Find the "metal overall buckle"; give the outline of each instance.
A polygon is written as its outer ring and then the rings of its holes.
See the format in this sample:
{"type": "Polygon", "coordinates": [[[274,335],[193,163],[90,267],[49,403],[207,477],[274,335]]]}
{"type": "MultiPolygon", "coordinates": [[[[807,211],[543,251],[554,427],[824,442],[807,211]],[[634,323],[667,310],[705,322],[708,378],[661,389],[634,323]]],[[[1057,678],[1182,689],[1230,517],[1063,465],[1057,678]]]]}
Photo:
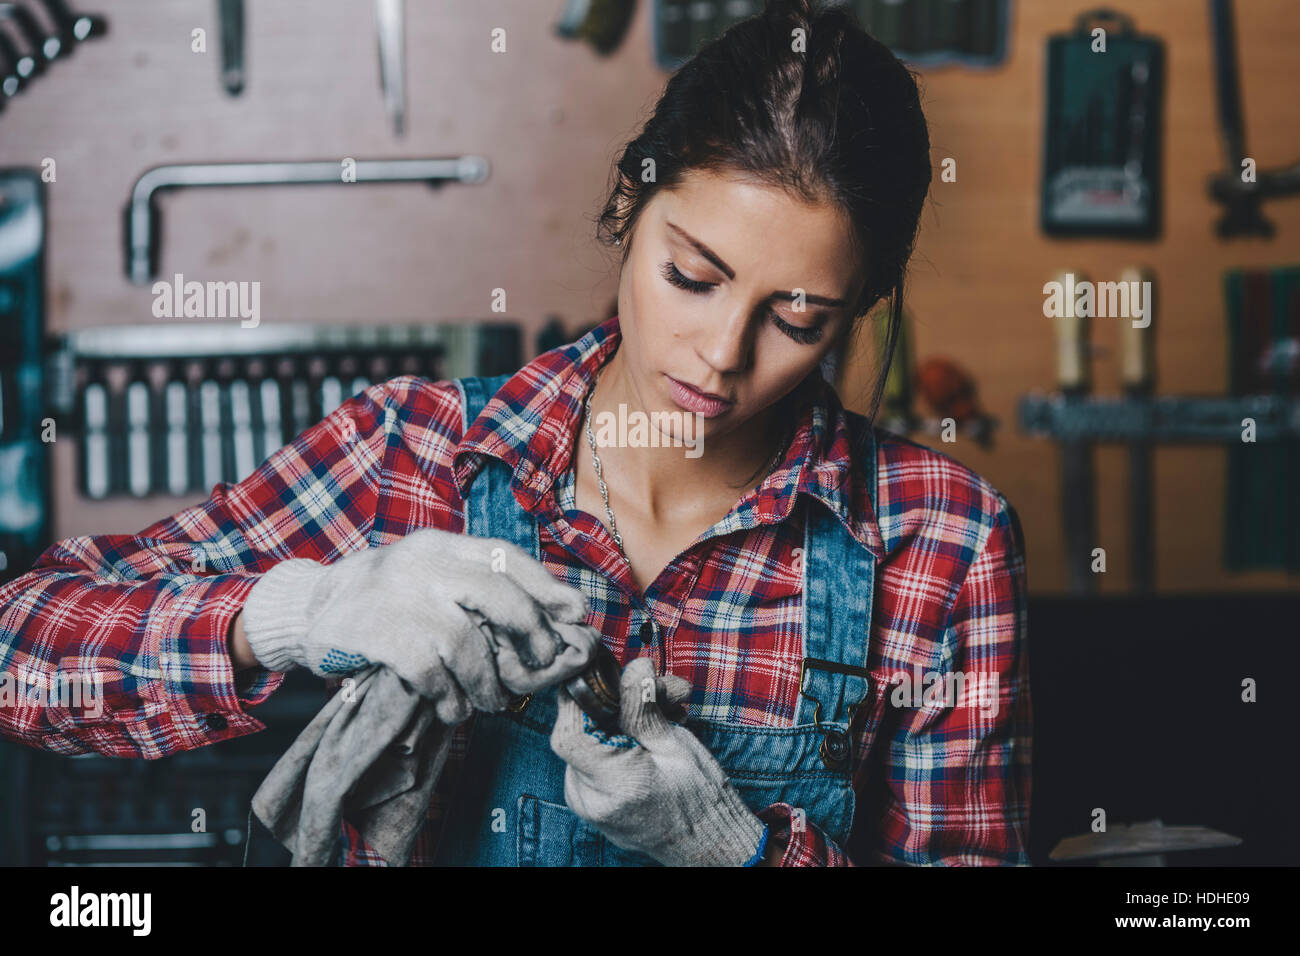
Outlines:
{"type": "Polygon", "coordinates": [[[815,701],[814,726],[824,735],[819,752],[825,766],[832,770],[842,770],[849,766],[852,754],[852,744],[850,734],[860,708],[869,702],[872,687],[871,672],[867,668],[814,658],[804,658],[801,665],[800,678],[800,695],[815,701]],[[848,707],[849,720],[847,731],[834,728],[823,728],[820,720],[821,700],[804,690],[806,673],[809,668],[813,668],[839,674],[864,678],[866,682],[866,691],[862,699],[848,707]]]}

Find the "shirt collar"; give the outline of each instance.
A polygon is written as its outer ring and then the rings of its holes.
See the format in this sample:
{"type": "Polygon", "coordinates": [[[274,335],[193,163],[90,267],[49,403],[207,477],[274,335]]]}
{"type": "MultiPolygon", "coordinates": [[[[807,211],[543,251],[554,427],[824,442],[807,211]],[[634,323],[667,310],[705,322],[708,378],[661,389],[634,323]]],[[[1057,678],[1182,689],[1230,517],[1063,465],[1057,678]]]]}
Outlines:
{"type": "MultiPolygon", "coordinates": [[[[471,424],[453,453],[453,474],[462,499],[485,454],[497,457],[513,470],[512,484],[517,501],[530,513],[543,512],[557,476],[571,467],[574,442],[578,434],[585,395],[600,368],[616,350],[621,339],[617,317],[611,317],[574,342],[543,353],[510,378],[471,424]]],[[[720,532],[785,521],[790,516],[801,493],[821,500],[878,560],[883,560],[883,544],[861,468],[852,467],[855,451],[851,426],[836,393],[816,371],[796,387],[791,399],[797,424],[785,455],[758,487],[746,494],[727,518],[720,532]]]]}

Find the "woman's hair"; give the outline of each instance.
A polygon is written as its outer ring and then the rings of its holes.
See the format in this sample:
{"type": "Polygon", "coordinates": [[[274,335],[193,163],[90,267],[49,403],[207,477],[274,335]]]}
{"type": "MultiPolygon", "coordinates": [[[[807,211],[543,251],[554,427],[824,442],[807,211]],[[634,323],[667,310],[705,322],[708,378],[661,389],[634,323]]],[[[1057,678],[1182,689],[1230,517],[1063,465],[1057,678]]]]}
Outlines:
{"type": "Polygon", "coordinates": [[[598,237],[621,245],[624,264],[630,251],[630,236],[642,210],[658,190],[675,187],[691,169],[734,175],[781,188],[808,202],[827,201],[841,208],[851,222],[853,251],[867,271],[845,327],[847,336],[885,295],[891,300],[870,413],[876,414],[901,327],[904,277],[931,177],[929,137],[913,73],[842,8],[819,9],[815,0],[770,0],[762,13],[738,22],[702,48],[671,76],[650,118],[616,161],[614,186],[597,221],[598,237]]]}

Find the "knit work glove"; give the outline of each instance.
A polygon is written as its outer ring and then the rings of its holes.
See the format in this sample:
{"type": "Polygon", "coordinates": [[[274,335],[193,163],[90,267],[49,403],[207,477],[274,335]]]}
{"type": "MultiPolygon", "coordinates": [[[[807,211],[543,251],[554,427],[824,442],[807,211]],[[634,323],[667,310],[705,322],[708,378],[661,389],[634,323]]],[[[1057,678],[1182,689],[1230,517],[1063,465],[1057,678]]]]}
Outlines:
{"type": "Polygon", "coordinates": [[[642,656],[627,664],[620,681],[621,704],[620,725],[624,733],[610,737],[600,732],[563,688],[558,692],[559,708],[551,739],[552,750],[566,762],[565,799],[571,810],[621,848],[647,854],[664,865],[753,866],[765,835],[765,825],[744,803],[709,750],[689,730],[666,719],[659,703],[667,700],[670,709],[686,700],[691,685],[676,675],[655,676],[651,659],[642,656]]]}
{"type": "Polygon", "coordinates": [[[243,622],[250,649],[261,664],[276,672],[304,666],[320,677],[356,671],[377,662],[388,667],[420,693],[434,700],[437,717],[450,726],[464,721],[474,710],[501,711],[518,696],[558,683],[583,670],[601,639],[597,630],[583,623],[588,605],[584,593],[554,578],[542,564],[511,542],[425,528],[388,545],[351,553],[328,565],[302,558],[284,560],[266,573],[250,591],[243,608],[243,622]]]}

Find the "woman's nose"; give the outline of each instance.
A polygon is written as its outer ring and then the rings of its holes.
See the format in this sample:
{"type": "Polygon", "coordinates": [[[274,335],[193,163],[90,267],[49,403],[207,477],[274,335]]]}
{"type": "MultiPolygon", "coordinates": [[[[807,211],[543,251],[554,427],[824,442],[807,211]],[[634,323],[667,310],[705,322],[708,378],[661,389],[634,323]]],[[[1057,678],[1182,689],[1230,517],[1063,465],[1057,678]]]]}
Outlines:
{"type": "Polygon", "coordinates": [[[754,331],[748,314],[739,310],[724,321],[703,332],[699,346],[699,354],[718,374],[732,374],[744,371],[749,366],[754,331]]]}

